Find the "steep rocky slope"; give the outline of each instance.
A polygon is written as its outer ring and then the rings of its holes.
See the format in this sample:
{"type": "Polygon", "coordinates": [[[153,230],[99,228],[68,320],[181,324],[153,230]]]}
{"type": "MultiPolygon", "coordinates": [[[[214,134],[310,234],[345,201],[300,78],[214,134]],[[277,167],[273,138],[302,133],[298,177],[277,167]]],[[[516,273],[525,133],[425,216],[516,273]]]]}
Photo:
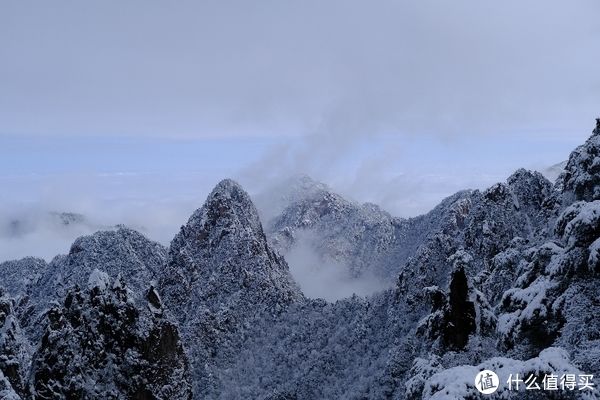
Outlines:
{"type": "Polygon", "coordinates": [[[153,287],[149,288],[146,301],[135,304],[122,278],[111,281],[106,273],[95,270],[90,276],[87,289],[76,288],[69,290],[62,305],[51,308],[47,313],[48,323],[40,344],[33,356],[30,378],[31,385],[29,395],[36,399],[79,398],[128,399],[191,399],[191,386],[189,376],[188,361],[183,349],[176,326],[165,318],[160,298],[153,287]]]}
{"type": "Polygon", "coordinates": [[[18,299],[17,309],[22,327],[37,341],[44,325],[40,323],[43,319],[45,311],[52,301],[64,298],[68,289],[75,285],[85,286],[89,276],[94,269],[99,268],[106,272],[114,279],[122,275],[135,295],[144,291],[157,276],[166,259],[166,249],[158,243],[149,240],[139,233],[126,227],[120,227],[111,231],[100,231],[92,235],[80,237],[73,243],[68,254],[56,256],[49,264],[39,259],[29,258],[1,263],[0,272],[4,272],[7,279],[2,283],[12,295],[18,299]]]}
{"type": "Polygon", "coordinates": [[[48,267],[47,263],[42,259],[31,257],[27,257],[19,260],[13,260],[0,263],[0,276],[2,276],[3,287],[14,297],[20,297],[31,293],[32,286],[36,286],[48,267]]]}
{"type": "MultiPolygon", "coordinates": [[[[406,398],[406,381],[413,378],[415,359],[438,354],[441,358],[438,367],[440,371],[464,363],[479,361],[494,356],[498,316],[488,297],[496,296],[496,301],[511,287],[516,276],[509,276],[497,285],[487,285],[486,274],[494,272],[494,258],[500,252],[514,246],[523,246],[544,236],[547,229],[545,199],[552,193],[552,185],[539,174],[520,169],[504,183],[484,191],[462,192],[450,198],[426,216],[411,220],[399,221],[419,229],[413,237],[415,248],[404,264],[397,267],[400,272],[396,287],[367,299],[354,297],[332,304],[317,300],[296,304],[274,318],[263,318],[249,330],[235,367],[226,369],[227,380],[236,383],[219,398],[261,398],[271,396],[300,399],[327,398],[359,399],[406,398]],[[259,373],[248,373],[257,365],[259,373]]],[[[334,217],[343,222],[349,206],[320,208],[321,202],[316,203],[312,203],[299,216],[320,215],[305,221],[329,220],[318,228],[325,235],[346,235],[346,230],[335,231],[331,226],[334,217]]],[[[335,205],[345,203],[325,192],[324,198],[334,199],[335,205]]],[[[397,250],[393,245],[386,253],[391,256],[397,250]]],[[[405,235],[409,236],[412,231],[408,228],[405,235]]]]}
{"type": "MultiPolygon", "coordinates": [[[[506,373],[516,373],[525,366],[531,370],[555,372],[558,368],[573,374],[579,373],[597,376],[600,371],[598,352],[600,328],[595,317],[600,310],[599,277],[596,242],[600,235],[600,211],[597,204],[599,179],[596,160],[600,150],[600,122],[589,140],[571,154],[565,170],[551,189],[544,181],[520,171],[507,182],[510,193],[490,198],[480,206],[480,215],[494,215],[490,238],[485,234],[490,225],[487,218],[473,216],[476,224],[455,239],[445,238],[446,246],[432,246],[451,250],[433,257],[430,253],[424,258],[419,270],[409,265],[405,272],[411,277],[399,280],[401,292],[409,295],[429,283],[445,284],[435,281],[419,283],[433,264],[442,265],[443,258],[457,247],[467,262],[459,266],[467,270],[468,290],[463,291],[462,297],[487,312],[496,329],[483,329],[482,312],[471,314],[466,308],[457,318],[473,320],[476,329],[470,328],[471,336],[459,353],[450,352],[448,347],[434,342],[419,350],[428,361],[420,361],[426,368],[414,366],[410,373],[415,375],[407,382],[421,382],[425,385],[413,387],[410,398],[443,398],[443,392],[461,398],[476,397],[473,385],[463,377],[468,368],[463,364],[478,364],[487,357],[502,356],[503,360],[491,359],[483,363],[487,369],[492,365],[506,373]],[[498,215],[498,206],[509,203],[515,200],[513,210],[527,210],[519,215],[507,207],[498,215]],[[453,381],[465,382],[459,391],[453,381]],[[514,360],[527,360],[524,365],[514,360]],[[488,309],[489,299],[493,307],[488,309]],[[498,203],[504,197],[506,201],[498,203]]],[[[437,340],[451,332],[456,318],[436,325],[445,314],[440,316],[433,296],[432,313],[421,322],[422,337],[437,340]]],[[[561,393],[559,398],[598,398],[598,391],[577,393],[561,393]]],[[[434,290],[438,297],[453,296],[451,284],[449,290],[434,290]]],[[[512,395],[528,398],[523,393],[512,395]]],[[[449,270],[458,271],[456,265],[449,270]]],[[[440,276],[449,276],[444,271],[440,276]]]]}
{"type": "Polygon", "coordinates": [[[182,329],[184,340],[193,359],[195,392],[200,398],[223,389],[224,382],[219,381],[219,370],[235,359],[239,342],[243,340],[242,328],[257,316],[282,313],[291,303],[304,300],[302,294],[290,275],[285,260],[268,245],[257,212],[248,195],[238,184],[230,180],[224,180],[218,184],[208,197],[203,207],[194,213],[173,240],[169,249],[166,267],[162,274],[159,287],[166,304],[178,320],[182,329]]]}
{"type": "Polygon", "coordinates": [[[19,322],[14,309],[15,303],[14,299],[12,298],[0,288],[0,394],[7,397],[0,396],[1,399],[22,396],[26,395],[27,383],[27,376],[30,364],[31,354],[32,350],[28,341],[20,328],[19,322]]]}

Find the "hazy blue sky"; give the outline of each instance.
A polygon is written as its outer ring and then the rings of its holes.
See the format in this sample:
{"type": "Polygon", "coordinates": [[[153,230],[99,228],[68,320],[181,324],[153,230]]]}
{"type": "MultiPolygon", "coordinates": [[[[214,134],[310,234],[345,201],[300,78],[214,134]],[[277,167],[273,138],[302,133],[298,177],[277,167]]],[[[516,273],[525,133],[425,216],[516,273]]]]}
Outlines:
{"type": "MultiPolygon", "coordinates": [[[[14,203],[41,204],[49,208],[72,209],[120,218],[137,210],[142,218],[178,207],[180,213],[167,212],[165,219],[180,218],[202,202],[210,187],[225,176],[234,176],[254,193],[273,180],[295,173],[306,173],[357,200],[378,202],[397,215],[413,215],[427,210],[445,196],[465,187],[480,188],[504,178],[517,167],[540,168],[565,160],[571,150],[587,138],[600,111],[600,4],[597,0],[465,1],[420,0],[246,1],[60,1],[0,1],[0,202],[6,210],[14,203]]],[[[173,230],[184,221],[170,222],[173,230]]]]}

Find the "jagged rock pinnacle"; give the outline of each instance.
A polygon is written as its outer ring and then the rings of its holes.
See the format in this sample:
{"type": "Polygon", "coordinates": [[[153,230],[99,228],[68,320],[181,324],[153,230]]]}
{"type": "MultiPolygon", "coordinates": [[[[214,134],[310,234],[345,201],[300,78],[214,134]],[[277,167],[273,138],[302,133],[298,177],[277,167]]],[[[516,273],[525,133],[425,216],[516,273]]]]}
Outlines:
{"type": "MultiPolygon", "coordinates": [[[[166,302],[171,305],[175,304],[179,307],[199,300],[202,306],[213,306],[217,308],[226,303],[236,302],[247,295],[247,304],[255,304],[259,302],[287,303],[301,297],[298,289],[292,280],[285,260],[269,247],[257,211],[248,194],[233,180],[225,179],[215,187],[202,207],[196,210],[171,243],[166,270],[161,280],[160,286],[166,302]]],[[[197,308],[196,304],[190,308],[192,313],[197,308]]]]}
{"type": "Polygon", "coordinates": [[[214,227],[219,227],[229,232],[234,225],[241,225],[249,228],[256,234],[263,237],[262,228],[258,213],[254,205],[249,196],[238,183],[230,179],[225,179],[218,183],[208,197],[203,207],[194,212],[190,218],[186,226],[186,230],[199,230],[205,234],[209,231],[215,231],[214,227]]]}
{"type": "Polygon", "coordinates": [[[596,126],[594,130],[593,129],[593,134],[600,134],[600,118],[596,118],[596,126]]]}
{"type": "Polygon", "coordinates": [[[283,311],[289,304],[303,300],[302,293],[293,280],[285,260],[269,247],[256,209],[247,193],[234,181],[227,179],[220,182],[211,193],[202,207],[193,213],[188,222],[175,237],[170,246],[168,260],[159,284],[159,291],[167,308],[171,310],[182,328],[184,342],[188,344],[193,359],[198,361],[194,364],[195,388],[199,398],[209,398],[200,393],[209,390],[213,372],[214,355],[219,348],[233,348],[235,338],[232,334],[261,312],[271,315],[283,311]]]}

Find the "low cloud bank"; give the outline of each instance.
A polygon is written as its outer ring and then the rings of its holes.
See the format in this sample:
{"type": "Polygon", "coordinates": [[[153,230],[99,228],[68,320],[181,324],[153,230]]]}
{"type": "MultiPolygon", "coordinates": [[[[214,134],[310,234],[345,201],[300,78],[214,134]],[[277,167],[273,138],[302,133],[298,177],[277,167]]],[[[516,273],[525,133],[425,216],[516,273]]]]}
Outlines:
{"type": "Polygon", "coordinates": [[[310,298],[321,298],[331,302],[354,295],[366,296],[391,287],[392,282],[384,282],[380,279],[372,275],[366,274],[359,277],[353,277],[350,273],[348,267],[342,263],[322,258],[311,244],[310,234],[300,236],[293,247],[285,256],[292,275],[306,296],[310,298]]]}

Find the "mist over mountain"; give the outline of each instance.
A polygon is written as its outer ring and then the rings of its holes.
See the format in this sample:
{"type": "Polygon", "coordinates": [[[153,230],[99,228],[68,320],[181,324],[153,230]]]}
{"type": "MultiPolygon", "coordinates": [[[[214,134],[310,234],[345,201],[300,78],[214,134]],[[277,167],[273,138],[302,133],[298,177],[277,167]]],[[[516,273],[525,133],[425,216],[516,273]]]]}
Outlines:
{"type": "MultiPolygon", "coordinates": [[[[475,388],[475,374],[484,369],[495,370],[501,378],[496,395],[505,398],[557,398],[555,393],[511,391],[505,382],[509,374],[595,375],[591,382],[595,386],[600,369],[599,305],[600,243],[600,120],[589,139],[572,153],[555,183],[536,172],[519,169],[505,181],[483,190],[466,190],[449,197],[427,214],[409,219],[393,217],[373,204],[358,204],[305,177],[293,181],[275,200],[281,204],[262,217],[248,193],[235,181],[224,179],[182,226],[167,248],[124,226],[78,238],[66,253],[48,261],[30,258],[0,263],[0,394],[7,399],[93,398],[162,399],[465,399],[484,398],[475,388]],[[318,290],[338,291],[333,281],[347,279],[360,295],[369,292],[359,286],[377,282],[369,296],[352,295],[351,285],[323,300],[307,293],[318,280],[326,283],[318,290]],[[313,266],[299,266],[297,256],[313,266]]],[[[596,387],[561,391],[559,398],[600,398],[596,387]]],[[[50,217],[68,225],[82,223],[83,217],[67,214],[50,217]]]]}
{"type": "Polygon", "coordinates": [[[540,172],[548,179],[553,182],[557,180],[559,176],[563,173],[568,162],[566,159],[565,161],[558,163],[543,169],[540,172]]]}

